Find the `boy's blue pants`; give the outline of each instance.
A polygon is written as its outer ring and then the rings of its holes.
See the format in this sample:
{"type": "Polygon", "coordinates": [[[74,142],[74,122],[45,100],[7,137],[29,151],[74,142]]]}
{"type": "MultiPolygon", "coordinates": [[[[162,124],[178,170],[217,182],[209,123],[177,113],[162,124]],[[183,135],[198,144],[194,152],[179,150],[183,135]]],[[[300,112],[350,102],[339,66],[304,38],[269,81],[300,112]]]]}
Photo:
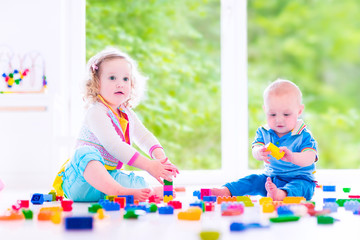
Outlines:
{"type": "MultiPolygon", "coordinates": [[[[228,188],[232,195],[232,196],[255,195],[267,196],[267,192],[265,188],[265,184],[268,176],[264,174],[252,174],[236,181],[225,184],[224,186],[228,188]]],[[[283,190],[287,192],[287,196],[301,196],[306,198],[306,200],[310,200],[314,194],[315,184],[313,181],[301,178],[289,178],[283,177],[275,176],[271,178],[272,182],[278,187],[276,188],[283,190]]]]}

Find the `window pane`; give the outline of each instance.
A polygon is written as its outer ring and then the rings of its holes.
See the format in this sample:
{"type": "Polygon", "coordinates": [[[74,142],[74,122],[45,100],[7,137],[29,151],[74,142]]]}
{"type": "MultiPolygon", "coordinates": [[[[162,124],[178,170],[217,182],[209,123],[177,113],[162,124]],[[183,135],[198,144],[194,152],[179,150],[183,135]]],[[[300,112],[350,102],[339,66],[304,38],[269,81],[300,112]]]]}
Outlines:
{"type": "Polygon", "coordinates": [[[87,59],[107,45],[115,46],[126,52],[138,62],[141,71],[149,77],[147,97],[135,110],[147,128],[157,137],[164,147],[170,160],[182,169],[217,169],[221,167],[221,144],[220,133],[221,129],[220,102],[220,0],[203,0],[163,1],[159,0],[145,1],[105,1],[87,0],[86,19],[87,59]]]}
{"type": "MultiPolygon", "coordinates": [[[[320,1],[312,0],[308,1],[302,0],[297,1],[277,0],[271,1],[253,0],[248,2],[248,38],[249,94],[249,142],[252,142],[257,127],[266,122],[262,109],[262,93],[267,84],[279,77],[291,80],[301,88],[304,96],[305,111],[303,117],[318,143],[319,153],[318,167],[331,169],[336,168],[360,168],[359,156],[354,151],[360,148],[360,130],[357,126],[360,115],[360,96],[359,92],[360,86],[360,60],[359,56],[360,48],[359,20],[360,5],[357,1],[349,0],[338,1],[326,0],[320,1]]],[[[250,168],[258,168],[263,164],[251,158],[249,162],[250,168]]]]}

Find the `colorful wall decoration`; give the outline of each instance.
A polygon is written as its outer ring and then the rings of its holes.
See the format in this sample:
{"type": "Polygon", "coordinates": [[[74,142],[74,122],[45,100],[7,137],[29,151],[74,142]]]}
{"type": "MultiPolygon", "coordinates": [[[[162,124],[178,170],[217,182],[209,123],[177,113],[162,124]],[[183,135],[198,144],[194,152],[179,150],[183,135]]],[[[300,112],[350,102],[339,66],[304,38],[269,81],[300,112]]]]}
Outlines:
{"type": "Polygon", "coordinates": [[[14,51],[8,46],[0,46],[0,94],[19,93],[45,93],[47,86],[47,82],[45,70],[45,61],[43,57],[40,52],[36,51],[31,51],[24,54],[18,53],[14,51]]]}

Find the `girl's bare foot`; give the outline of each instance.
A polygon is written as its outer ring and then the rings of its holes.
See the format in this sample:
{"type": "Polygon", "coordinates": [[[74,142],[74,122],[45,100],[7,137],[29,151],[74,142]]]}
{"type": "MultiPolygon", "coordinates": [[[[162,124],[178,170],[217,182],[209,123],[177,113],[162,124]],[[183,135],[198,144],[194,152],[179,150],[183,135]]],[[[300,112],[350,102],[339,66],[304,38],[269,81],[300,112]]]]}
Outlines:
{"type": "Polygon", "coordinates": [[[211,195],[214,196],[232,196],[228,188],[227,187],[224,187],[220,188],[212,188],[211,191],[211,195]]]}
{"type": "Polygon", "coordinates": [[[267,191],[267,196],[272,198],[274,202],[275,201],[282,201],[287,195],[287,194],[284,190],[278,189],[274,183],[272,182],[270,177],[268,177],[266,183],[265,182],[265,187],[267,191]]]}
{"type": "Polygon", "coordinates": [[[151,190],[147,188],[141,189],[137,189],[125,188],[121,190],[121,192],[117,195],[132,195],[134,196],[134,200],[139,200],[141,202],[145,202],[150,196],[151,190]]]}

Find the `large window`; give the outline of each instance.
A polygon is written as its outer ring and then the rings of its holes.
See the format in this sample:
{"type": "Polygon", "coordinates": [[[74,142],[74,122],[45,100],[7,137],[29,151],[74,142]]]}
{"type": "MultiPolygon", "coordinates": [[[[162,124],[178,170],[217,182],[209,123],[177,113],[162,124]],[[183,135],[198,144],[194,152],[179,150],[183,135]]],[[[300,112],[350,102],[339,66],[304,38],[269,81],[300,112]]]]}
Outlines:
{"type": "Polygon", "coordinates": [[[117,47],[131,55],[138,63],[141,71],[149,77],[147,97],[135,110],[138,114],[147,128],[153,132],[163,145],[170,159],[181,169],[221,169],[221,107],[220,54],[220,0],[146,1],[105,1],[87,0],[86,11],[86,47],[87,59],[100,50],[109,45],[117,47]]]}
{"type": "MultiPolygon", "coordinates": [[[[266,121],[262,109],[262,92],[268,83],[279,77],[294,81],[303,90],[305,109],[303,117],[318,142],[320,160],[317,167],[331,169],[356,169],[360,168],[360,163],[357,151],[360,147],[360,129],[357,125],[360,117],[360,80],[360,60],[359,56],[360,48],[359,21],[360,3],[352,0],[334,1],[329,0],[319,1],[296,1],[278,0],[274,1],[252,0],[248,2],[248,51],[249,117],[249,144],[253,139],[256,128],[266,121]]],[[[258,168],[263,164],[251,158],[249,164],[251,168],[258,168]]]]}

